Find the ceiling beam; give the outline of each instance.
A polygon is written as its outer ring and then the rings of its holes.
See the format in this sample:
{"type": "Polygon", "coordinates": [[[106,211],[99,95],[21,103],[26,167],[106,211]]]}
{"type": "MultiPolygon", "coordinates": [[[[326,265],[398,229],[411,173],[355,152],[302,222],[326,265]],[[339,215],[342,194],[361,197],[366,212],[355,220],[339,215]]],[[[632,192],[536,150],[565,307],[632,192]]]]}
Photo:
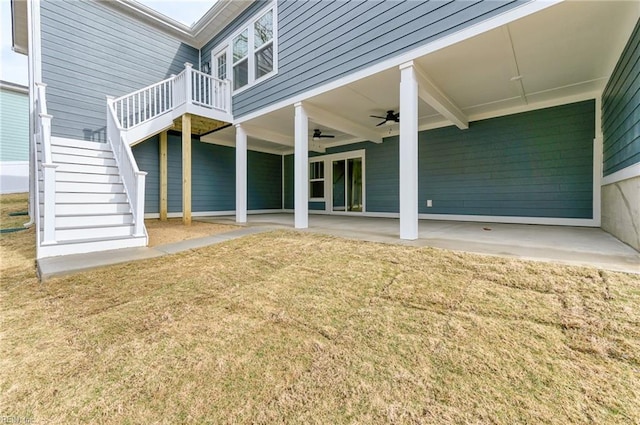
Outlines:
{"type": "Polygon", "coordinates": [[[364,141],[370,141],[376,143],[382,143],[382,136],[376,131],[367,127],[353,122],[333,112],[328,111],[322,108],[307,102],[303,102],[304,108],[310,119],[319,124],[360,138],[364,141]]]}
{"type": "Polygon", "coordinates": [[[266,129],[246,124],[242,124],[242,126],[245,130],[248,135],[254,138],[267,141],[274,143],[290,146],[294,146],[294,139],[293,135],[289,135],[266,129]]]}
{"type": "Polygon", "coordinates": [[[453,123],[460,129],[468,129],[469,125],[468,119],[459,107],[436,86],[422,69],[414,63],[414,68],[418,85],[418,94],[421,99],[428,104],[438,112],[453,123]]]}

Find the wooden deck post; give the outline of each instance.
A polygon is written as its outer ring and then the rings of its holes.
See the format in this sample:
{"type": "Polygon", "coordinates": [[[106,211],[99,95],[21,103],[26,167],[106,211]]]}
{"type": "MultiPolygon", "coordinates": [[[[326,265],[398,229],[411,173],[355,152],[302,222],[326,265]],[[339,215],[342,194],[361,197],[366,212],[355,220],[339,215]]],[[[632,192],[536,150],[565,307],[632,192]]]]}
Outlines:
{"type": "Polygon", "coordinates": [[[191,225],[191,114],[184,114],[182,117],[182,191],[183,225],[191,225]]]}
{"type": "Polygon", "coordinates": [[[167,131],[160,132],[159,141],[160,167],[160,221],[167,221],[168,203],[168,175],[167,177],[168,169],[167,155],[168,145],[167,147],[168,139],[167,131]]]}

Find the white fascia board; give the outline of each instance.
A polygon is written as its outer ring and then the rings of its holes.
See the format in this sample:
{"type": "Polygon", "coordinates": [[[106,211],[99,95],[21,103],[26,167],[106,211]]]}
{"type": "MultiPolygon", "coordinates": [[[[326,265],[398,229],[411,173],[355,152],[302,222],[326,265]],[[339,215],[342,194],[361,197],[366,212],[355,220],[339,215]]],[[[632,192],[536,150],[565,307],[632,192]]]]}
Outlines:
{"type": "Polygon", "coordinates": [[[259,110],[235,119],[234,123],[243,123],[266,114],[292,105],[296,103],[306,101],[325,92],[338,88],[378,73],[401,65],[426,55],[486,32],[502,26],[560,3],[566,0],[539,0],[530,2],[452,34],[400,55],[381,62],[375,65],[353,73],[329,83],[279,102],[259,110]]]}
{"type": "Polygon", "coordinates": [[[203,17],[192,26],[188,26],[133,0],[98,0],[103,4],[124,13],[128,16],[147,23],[154,27],[175,37],[181,41],[195,48],[201,48],[212,38],[229,24],[253,2],[251,1],[219,0],[207,11],[203,17]]]}

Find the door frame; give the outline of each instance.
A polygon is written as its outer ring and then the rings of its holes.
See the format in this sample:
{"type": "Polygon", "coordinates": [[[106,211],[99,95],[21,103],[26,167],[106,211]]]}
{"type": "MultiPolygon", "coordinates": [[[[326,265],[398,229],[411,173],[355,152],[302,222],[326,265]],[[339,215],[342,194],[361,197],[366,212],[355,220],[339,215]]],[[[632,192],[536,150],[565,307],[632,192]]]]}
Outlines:
{"type": "MultiPolygon", "coordinates": [[[[351,151],[309,157],[309,163],[313,162],[324,161],[324,198],[309,198],[309,202],[324,202],[325,206],[324,213],[336,215],[361,215],[366,212],[366,149],[351,151]],[[333,211],[333,161],[353,159],[354,158],[361,158],[362,162],[362,211],[333,211]]],[[[310,179],[307,175],[307,184],[310,184],[310,179]]],[[[316,211],[324,211],[322,210],[313,210],[316,211]]]]}

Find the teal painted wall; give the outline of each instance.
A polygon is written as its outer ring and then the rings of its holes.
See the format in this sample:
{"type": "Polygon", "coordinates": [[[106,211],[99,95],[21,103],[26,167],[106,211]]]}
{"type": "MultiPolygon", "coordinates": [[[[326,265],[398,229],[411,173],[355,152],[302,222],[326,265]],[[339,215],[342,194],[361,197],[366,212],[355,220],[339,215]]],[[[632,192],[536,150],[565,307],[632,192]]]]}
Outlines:
{"type": "Polygon", "coordinates": [[[603,93],[602,112],[603,150],[603,171],[605,176],[640,162],[640,21],[638,21],[626,46],[603,93]]]}
{"type": "Polygon", "coordinates": [[[29,161],[29,106],[28,93],[21,93],[11,90],[2,88],[0,91],[0,161],[29,161]]]}
{"type": "MultiPolygon", "coordinates": [[[[204,143],[195,138],[192,141],[192,212],[217,211],[235,211],[235,148],[204,143]]],[[[282,191],[281,156],[257,152],[249,151],[247,156],[248,174],[247,178],[248,192],[248,209],[281,209],[282,191]]],[[[133,147],[133,152],[140,169],[147,172],[145,199],[145,213],[159,213],[159,156],[158,137],[156,136],[133,147]]],[[[182,150],[181,135],[177,133],[169,133],[168,141],[168,212],[178,212],[182,211],[182,150]]]]}
{"type": "MultiPolygon", "coordinates": [[[[595,101],[587,101],[578,103],[474,122],[467,131],[449,127],[419,133],[419,213],[537,217],[592,218],[592,196],[593,144],[595,121],[595,101]],[[427,199],[433,200],[433,208],[426,208],[427,199]]],[[[398,178],[399,156],[398,137],[390,137],[380,144],[367,142],[327,149],[328,153],[366,149],[366,211],[371,212],[399,212],[398,178]]],[[[285,158],[285,181],[293,183],[293,157],[285,158]]],[[[293,208],[293,185],[285,185],[285,197],[287,208],[293,208]]]]}

